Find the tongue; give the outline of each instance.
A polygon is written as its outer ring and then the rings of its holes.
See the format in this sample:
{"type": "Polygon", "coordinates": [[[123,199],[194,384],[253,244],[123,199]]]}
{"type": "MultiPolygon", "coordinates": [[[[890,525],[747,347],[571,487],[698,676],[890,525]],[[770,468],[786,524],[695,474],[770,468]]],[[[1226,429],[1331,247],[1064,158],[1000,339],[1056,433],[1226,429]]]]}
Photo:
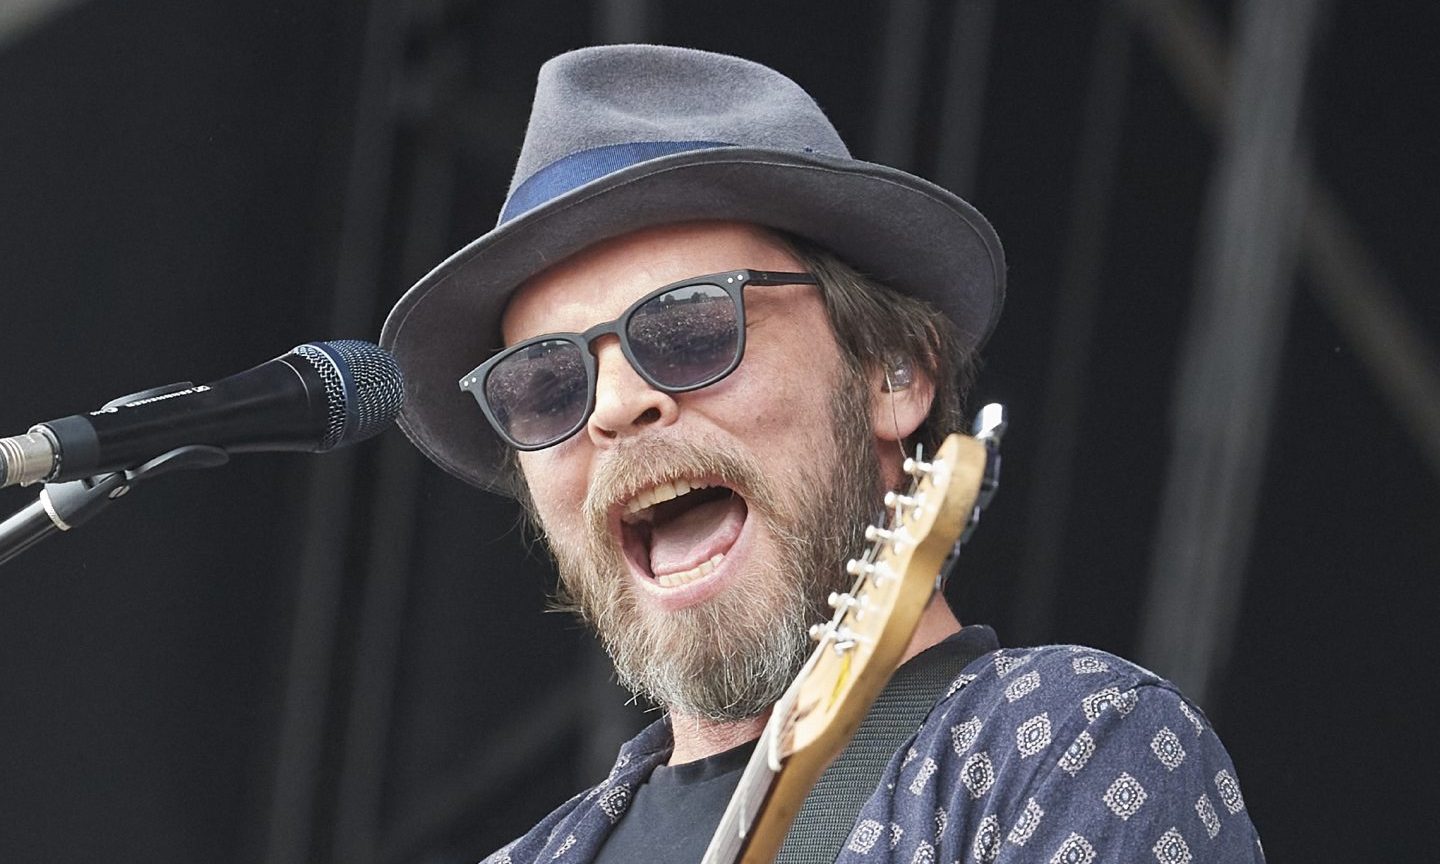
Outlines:
{"type": "Polygon", "coordinates": [[[726,553],[736,540],[744,523],[746,508],[741,496],[733,494],[720,499],[703,503],[685,511],[666,521],[653,527],[650,543],[650,566],[652,574],[660,576],[692,569],[717,554],[726,553]]]}

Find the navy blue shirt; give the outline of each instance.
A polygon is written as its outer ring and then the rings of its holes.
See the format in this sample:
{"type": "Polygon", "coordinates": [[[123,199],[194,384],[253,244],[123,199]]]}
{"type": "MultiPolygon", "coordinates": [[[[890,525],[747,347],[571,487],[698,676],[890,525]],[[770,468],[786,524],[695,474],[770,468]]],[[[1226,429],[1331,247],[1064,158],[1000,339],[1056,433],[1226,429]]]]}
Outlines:
{"type": "MultiPolygon", "coordinates": [[[[967,665],[909,742],[894,755],[849,835],[836,864],[967,862],[1085,864],[1112,861],[1188,864],[1197,862],[1264,862],[1259,841],[1248,815],[1233,764],[1202,713],[1165,680],[1111,654],[1077,646],[993,650],[967,665]]],[[[661,719],[623,746],[614,768],[602,783],[564,804],[525,835],[487,858],[486,864],[525,862],[592,862],[645,779],[668,759],[672,744],[669,722],[661,719]]]]}

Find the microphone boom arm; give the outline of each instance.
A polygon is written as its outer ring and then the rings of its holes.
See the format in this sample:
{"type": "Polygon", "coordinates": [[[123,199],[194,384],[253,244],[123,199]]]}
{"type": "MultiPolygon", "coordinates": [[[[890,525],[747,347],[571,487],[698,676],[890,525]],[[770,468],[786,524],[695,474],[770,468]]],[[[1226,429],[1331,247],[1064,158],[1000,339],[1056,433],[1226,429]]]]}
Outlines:
{"type": "Polygon", "coordinates": [[[167,452],[144,463],[136,468],[58,483],[46,483],[35,501],[0,523],[0,565],[4,564],[58,531],[67,531],[83,523],[129,492],[140,480],[181,469],[216,467],[229,461],[229,454],[221,448],[207,445],[188,445],[167,452]]]}

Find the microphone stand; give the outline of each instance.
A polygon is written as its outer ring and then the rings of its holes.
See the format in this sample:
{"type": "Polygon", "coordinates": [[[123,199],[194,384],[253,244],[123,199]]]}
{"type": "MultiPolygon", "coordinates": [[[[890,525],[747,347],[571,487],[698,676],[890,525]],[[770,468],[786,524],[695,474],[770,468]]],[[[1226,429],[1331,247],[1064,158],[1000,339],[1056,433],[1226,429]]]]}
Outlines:
{"type": "Polygon", "coordinates": [[[229,461],[229,454],[223,449],[207,445],[188,445],[167,452],[144,463],[136,468],[66,482],[45,484],[35,501],[0,523],[0,566],[14,558],[57,531],[67,531],[83,523],[124,495],[140,480],[181,469],[216,467],[229,461]]]}

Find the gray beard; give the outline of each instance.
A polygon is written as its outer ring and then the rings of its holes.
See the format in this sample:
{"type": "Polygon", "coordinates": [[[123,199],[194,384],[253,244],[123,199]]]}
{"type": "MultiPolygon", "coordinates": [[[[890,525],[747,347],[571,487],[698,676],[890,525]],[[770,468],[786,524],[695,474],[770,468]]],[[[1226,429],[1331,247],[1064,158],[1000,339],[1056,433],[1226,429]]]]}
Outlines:
{"type": "Polygon", "coordinates": [[[862,550],[864,525],[876,514],[881,483],[879,461],[874,449],[863,378],[842,381],[830,403],[835,457],[828,466],[808,462],[785,494],[748,457],[707,443],[642,441],[616,451],[593,482],[585,507],[589,541],[583,550],[550,543],[562,579],[558,605],[576,613],[594,629],[614,663],[619,682],[638,697],[679,712],[716,721],[733,721],[760,716],[781,697],[809,654],[808,626],[829,617],[826,599],[831,591],[845,591],[852,583],[842,564],[862,550]],[[636,478],[653,479],[658,469],[669,477],[711,475],[745,492],[749,519],[760,519],[774,543],[773,555],[740,574],[725,593],[696,606],[666,613],[647,609],[637,602],[621,552],[608,534],[605,502],[614,500],[614,489],[634,488],[636,478]]]}

